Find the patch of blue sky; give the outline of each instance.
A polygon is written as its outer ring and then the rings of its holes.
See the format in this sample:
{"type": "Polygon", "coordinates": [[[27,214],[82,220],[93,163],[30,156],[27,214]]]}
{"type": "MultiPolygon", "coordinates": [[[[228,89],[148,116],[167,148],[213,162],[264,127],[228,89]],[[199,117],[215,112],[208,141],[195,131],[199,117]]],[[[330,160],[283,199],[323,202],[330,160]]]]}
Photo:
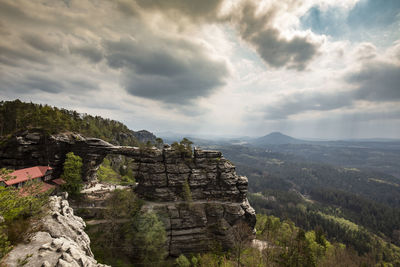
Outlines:
{"type": "Polygon", "coordinates": [[[346,39],[355,42],[372,42],[379,46],[389,46],[396,40],[400,39],[400,0],[360,0],[351,10],[347,10],[337,7],[332,7],[322,11],[318,6],[312,7],[304,16],[300,18],[302,29],[309,29],[318,34],[324,34],[330,36],[334,39],[342,40],[346,39]]]}

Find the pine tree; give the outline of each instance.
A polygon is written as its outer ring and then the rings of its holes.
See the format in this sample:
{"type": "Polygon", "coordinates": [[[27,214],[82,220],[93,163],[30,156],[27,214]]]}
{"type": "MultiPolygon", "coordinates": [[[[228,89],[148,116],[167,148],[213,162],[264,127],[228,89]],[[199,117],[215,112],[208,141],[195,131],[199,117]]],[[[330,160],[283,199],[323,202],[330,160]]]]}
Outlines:
{"type": "Polygon", "coordinates": [[[66,159],[64,163],[64,168],[63,173],[61,177],[67,182],[63,185],[63,189],[73,196],[75,196],[79,195],[83,185],[82,180],[81,169],[82,171],[82,159],[78,156],[73,153],[74,152],[70,152],[66,154],[66,159]]]}

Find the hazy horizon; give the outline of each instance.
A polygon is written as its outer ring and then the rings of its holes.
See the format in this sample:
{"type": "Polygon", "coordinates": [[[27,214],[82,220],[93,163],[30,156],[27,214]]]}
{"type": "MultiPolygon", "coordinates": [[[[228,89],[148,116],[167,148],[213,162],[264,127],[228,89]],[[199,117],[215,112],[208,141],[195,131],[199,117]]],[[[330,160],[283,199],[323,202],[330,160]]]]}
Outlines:
{"type": "Polygon", "coordinates": [[[121,121],[133,130],[145,129],[155,133],[168,131],[186,134],[218,136],[261,136],[277,131],[297,138],[346,139],[375,138],[400,138],[400,1],[349,0],[265,1],[242,0],[192,1],[139,0],[133,1],[120,0],[116,1],[45,0],[38,2],[23,0],[0,0],[0,100],[15,100],[46,104],[121,121]]]}

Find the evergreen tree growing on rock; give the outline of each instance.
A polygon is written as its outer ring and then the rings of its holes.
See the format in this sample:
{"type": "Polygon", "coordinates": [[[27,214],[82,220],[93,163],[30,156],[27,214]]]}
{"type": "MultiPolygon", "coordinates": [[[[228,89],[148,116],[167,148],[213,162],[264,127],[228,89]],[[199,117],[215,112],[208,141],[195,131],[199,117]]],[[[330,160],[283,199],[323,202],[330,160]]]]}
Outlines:
{"type": "Polygon", "coordinates": [[[63,189],[73,196],[75,196],[79,195],[83,185],[82,180],[82,175],[81,173],[82,169],[82,165],[83,165],[81,157],[80,157],[72,152],[70,152],[66,154],[66,159],[64,163],[64,168],[63,173],[61,177],[66,181],[66,184],[62,185],[63,189]]]}

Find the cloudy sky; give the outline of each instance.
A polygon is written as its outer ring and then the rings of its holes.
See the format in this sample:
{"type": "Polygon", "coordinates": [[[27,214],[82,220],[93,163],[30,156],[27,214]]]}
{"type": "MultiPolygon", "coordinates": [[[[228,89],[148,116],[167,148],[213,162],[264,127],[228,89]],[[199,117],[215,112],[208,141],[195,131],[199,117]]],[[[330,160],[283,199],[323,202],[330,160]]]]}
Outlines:
{"type": "Polygon", "coordinates": [[[377,137],[400,138],[400,0],[269,0],[265,1],[241,0],[36,0],[0,0],[0,99],[5,100],[19,99],[39,103],[45,103],[122,121],[134,130],[146,129],[155,132],[169,131],[183,133],[237,136],[241,135],[260,136],[276,130],[297,137],[332,138],[362,138],[377,137]]]}

